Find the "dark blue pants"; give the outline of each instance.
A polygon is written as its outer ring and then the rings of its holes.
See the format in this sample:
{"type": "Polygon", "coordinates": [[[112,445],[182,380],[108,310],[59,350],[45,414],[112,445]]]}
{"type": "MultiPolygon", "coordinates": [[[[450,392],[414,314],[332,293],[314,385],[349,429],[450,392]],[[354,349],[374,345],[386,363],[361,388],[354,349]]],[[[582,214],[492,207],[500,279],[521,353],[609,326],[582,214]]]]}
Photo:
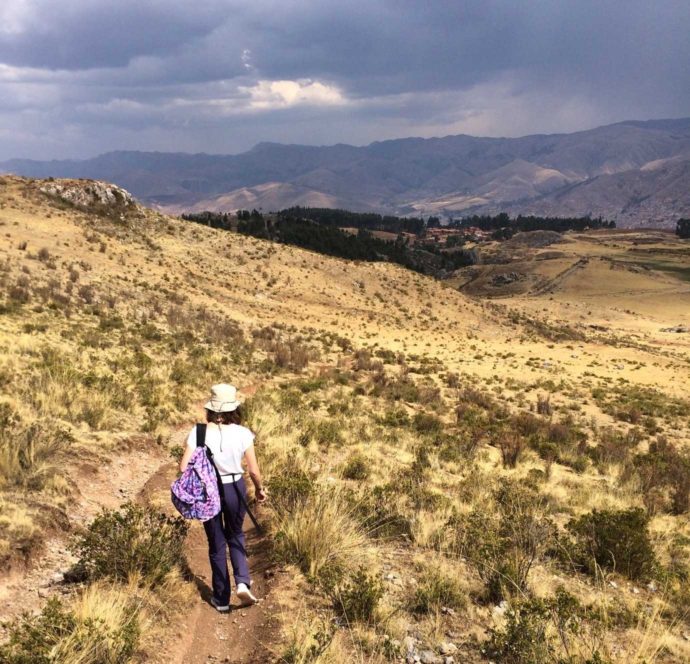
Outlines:
{"type": "Polygon", "coordinates": [[[228,571],[227,558],[227,546],[229,549],[235,584],[242,583],[250,586],[250,579],[244,535],[242,528],[246,510],[239,496],[238,491],[246,498],[246,486],[243,478],[234,483],[224,484],[224,508],[219,514],[203,523],[209,546],[209,555],[212,573],[212,582],[213,594],[217,602],[223,605],[229,604],[231,590],[228,571]]]}

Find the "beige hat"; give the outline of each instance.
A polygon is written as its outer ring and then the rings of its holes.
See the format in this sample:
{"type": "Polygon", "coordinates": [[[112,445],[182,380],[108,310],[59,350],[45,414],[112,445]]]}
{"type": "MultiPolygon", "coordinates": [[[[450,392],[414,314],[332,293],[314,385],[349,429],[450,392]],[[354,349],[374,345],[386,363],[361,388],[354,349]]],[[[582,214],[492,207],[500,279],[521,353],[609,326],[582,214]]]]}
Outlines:
{"type": "Polygon", "coordinates": [[[215,412],[230,412],[236,410],[240,404],[237,398],[237,390],[235,386],[227,384],[218,384],[211,387],[211,396],[209,400],[205,405],[205,409],[215,412]]]}

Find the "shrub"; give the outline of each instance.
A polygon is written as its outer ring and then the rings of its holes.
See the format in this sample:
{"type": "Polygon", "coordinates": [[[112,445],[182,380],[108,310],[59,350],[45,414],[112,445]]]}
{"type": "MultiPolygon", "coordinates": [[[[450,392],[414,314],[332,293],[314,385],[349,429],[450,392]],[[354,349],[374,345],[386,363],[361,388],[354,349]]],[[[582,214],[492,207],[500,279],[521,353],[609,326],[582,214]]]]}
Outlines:
{"type": "Polygon", "coordinates": [[[631,448],[634,446],[635,442],[629,435],[625,435],[618,431],[610,427],[606,427],[599,432],[598,443],[596,447],[588,449],[587,452],[594,462],[604,465],[616,463],[623,464],[627,461],[630,455],[631,448]]]}
{"type": "Polygon", "coordinates": [[[439,460],[449,462],[471,461],[475,456],[480,444],[483,432],[479,431],[470,431],[468,432],[462,432],[460,436],[449,435],[443,436],[440,441],[441,445],[438,454],[439,460]]]}
{"type": "Polygon", "coordinates": [[[390,401],[403,401],[411,403],[418,403],[420,395],[419,389],[415,382],[406,375],[395,380],[379,379],[374,375],[374,388],[372,391],[372,396],[381,396],[390,401]]]}
{"type": "Polygon", "coordinates": [[[641,421],[643,417],[683,417],[687,416],[689,404],[686,400],[674,398],[666,395],[655,388],[636,385],[626,385],[617,387],[597,388],[592,391],[592,396],[598,404],[604,411],[620,420],[635,424],[641,421]]]}
{"type": "Polygon", "coordinates": [[[304,446],[308,446],[310,442],[314,441],[320,446],[327,448],[332,445],[339,446],[343,444],[344,440],[342,432],[343,428],[340,422],[337,420],[329,418],[310,422],[301,433],[299,442],[304,446]]]}
{"type": "Polygon", "coordinates": [[[460,396],[460,404],[466,403],[467,404],[472,404],[484,410],[492,410],[496,405],[493,396],[476,388],[465,388],[460,396]]]}
{"type": "Polygon", "coordinates": [[[457,580],[437,565],[427,565],[418,577],[418,583],[410,601],[409,610],[420,614],[436,612],[445,607],[456,609],[463,608],[467,603],[466,596],[457,580]]]}
{"type": "Polygon", "coordinates": [[[274,364],[281,369],[286,369],[299,372],[305,368],[309,363],[311,354],[309,348],[304,344],[297,340],[290,340],[286,342],[275,342],[272,360],[274,364]]]}
{"type": "Polygon", "coordinates": [[[553,412],[550,400],[551,395],[541,396],[543,395],[538,395],[537,400],[537,404],[536,408],[538,414],[546,416],[550,416],[553,412]]]}
{"type": "Polygon", "coordinates": [[[634,467],[640,479],[641,488],[645,505],[650,514],[654,514],[657,509],[664,508],[675,514],[684,514],[690,507],[690,456],[680,452],[664,438],[660,438],[650,444],[648,453],[638,454],[633,461],[634,467]],[[667,491],[670,495],[666,496],[667,491]]]}
{"type": "Polygon", "coordinates": [[[608,660],[603,657],[596,648],[596,639],[587,638],[583,619],[585,611],[577,599],[560,587],[554,596],[549,598],[530,598],[514,602],[506,612],[506,622],[502,628],[495,627],[490,630],[490,637],[482,651],[490,658],[502,664],[550,664],[555,661],[561,664],[607,664],[608,660]]]}
{"type": "Polygon", "coordinates": [[[366,349],[360,349],[354,352],[354,358],[353,369],[356,371],[368,371],[372,369],[372,359],[371,352],[366,349]]]}
{"type": "Polygon", "coordinates": [[[296,464],[290,464],[286,472],[276,473],[267,482],[273,508],[279,513],[288,513],[311,496],[315,489],[312,477],[302,469],[298,468],[296,464]]]}
{"type": "Polygon", "coordinates": [[[516,467],[524,449],[526,446],[526,442],[522,435],[517,431],[513,430],[503,430],[499,432],[497,439],[497,444],[501,453],[503,468],[514,468],[516,467]]]}
{"type": "Polygon", "coordinates": [[[387,411],[378,421],[383,425],[391,427],[405,427],[410,425],[410,419],[405,409],[400,408],[387,411]]]}
{"type": "Polygon", "coordinates": [[[538,436],[544,431],[545,421],[537,417],[530,413],[524,412],[520,412],[512,418],[512,424],[515,430],[526,437],[534,437],[538,436]]]}
{"type": "Polygon", "coordinates": [[[188,525],[182,518],[170,517],[149,507],[142,507],[129,502],[119,510],[103,511],[74,542],[73,549],[78,557],[78,566],[88,578],[111,578],[124,581],[132,574],[138,574],[144,582],[153,585],[161,582],[172,570],[181,566],[183,559],[183,547],[188,525]]]}
{"type": "Polygon", "coordinates": [[[378,604],[383,595],[383,588],[381,582],[374,576],[369,575],[364,568],[362,566],[356,571],[334,592],[334,603],[336,611],[350,622],[355,621],[367,623],[373,622],[378,604]]]}
{"type": "Polygon", "coordinates": [[[575,539],[571,547],[572,560],[589,573],[595,575],[598,568],[615,571],[634,580],[655,577],[658,567],[648,530],[649,517],[642,508],[632,508],[627,510],[615,511],[594,511],[571,520],[566,527],[575,539]]]}
{"type": "Polygon", "coordinates": [[[418,433],[425,435],[436,435],[442,432],[443,428],[443,423],[440,418],[432,414],[423,412],[419,412],[414,415],[412,422],[415,429],[418,433]]]}
{"type": "Polygon", "coordinates": [[[445,376],[446,385],[450,388],[458,388],[460,384],[460,378],[458,374],[453,372],[448,372],[445,376]]]}
{"type": "Polygon", "coordinates": [[[506,613],[506,624],[504,629],[491,629],[490,638],[485,647],[485,653],[491,658],[503,664],[523,664],[527,661],[531,664],[549,664],[557,660],[554,646],[551,640],[547,637],[548,622],[550,615],[548,607],[544,601],[539,599],[530,599],[508,609],[506,613]]]}
{"type": "Polygon", "coordinates": [[[370,470],[369,463],[365,457],[359,454],[355,454],[350,457],[343,468],[343,477],[352,480],[364,480],[368,478],[370,474],[370,470]]]}
{"type": "Polygon", "coordinates": [[[495,511],[487,513],[487,509],[475,510],[466,516],[458,517],[455,521],[458,549],[476,570],[486,587],[487,600],[498,601],[515,593],[525,591],[532,566],[550,547],[555,535],[555,526],[547,515],[544,502],[534,489],[522,483],[504,480],[493,493],[495,511]]]}

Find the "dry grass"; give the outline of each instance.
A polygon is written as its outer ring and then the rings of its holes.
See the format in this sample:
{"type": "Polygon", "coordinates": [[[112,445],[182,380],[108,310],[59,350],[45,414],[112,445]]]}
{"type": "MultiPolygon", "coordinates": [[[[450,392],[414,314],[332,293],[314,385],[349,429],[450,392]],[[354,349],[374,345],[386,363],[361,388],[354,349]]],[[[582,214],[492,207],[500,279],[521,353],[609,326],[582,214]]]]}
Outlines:
{"type": "MultiPolygon", "coordinates": [[[[190,404],[213,382],[229,379],[241,386],[265,384],[248,406],[250,427],[257,433],[257,451],[268,486],[275,486],[273,524],[277,551],[298,566],[320,610],[279,616],[294,627],[285,659],[296,662],[378,662],[395,656],[386,635],[419,634],[419,646],[435,650],[450,632],[464,649],[457,660],[476,661],[496,614],[483,600],[480,576],[459,559],[454,543],[457,519],[482,510],[488,524],[496,515],[492,492],[502,477],[529,484],[538,492],[561,532],[570,518],[598,509],[621,510],[642,505],[640,482],[625,460],[648,449],[653,423],[680,450],[690,437],[690,420],[675,408],[689,379],[690,344],[683,335],[668,336],[660,328],[690,322],[688,296],[669,275],[623,271],[611,279],[610,257],[630,256],[628,241],[575,235],[558,261],[531,261],[548,278],[586,253],[594,258],[546,297],[517,296],[498,305],[470,299],[443,284],[388,264],[356,264],[163,218],[151,212],[120,227],[101,217],[51,207],[22,181],[9,178],[0,187],[4,232],[0,242],[0,393],[12,412],[0,434],[0,557],[29,559],[47,526],[33,505],[58,506],[70,490],[72,467],[64,458],[110,458],[118,438],[145,432],[149,443],[165,437],[175,423],[191,416],[190,404]],[[389,572],[404,578],[404,586],[385,581],[384,618],[377,625],[337,626],[326,589],[329,573],[347,574],[365,560],[384,579],[389,572]],[[599,461],[588,449],[599,445],[608,426],[630,441],[632,425],[609,407],[612,394],[638,400],[657,422],[638,422],[642,435],[626,453],[599,461]],[[419,587],[459,586],[463,599],[452,614],[434,608],[422,619],[408,608],[419,587]],[[556,341],[542,337],[570,330],[577,332],[572,340],[556,341]],[[419,555],[430,563],[415,567],[419,555]]],[[[587,616],[582,635],[602,629],[602,652],[617,661],[683,661],[682,599],[670,592],[660,609],[654,593],[642,587],[636,595],[615,575],[601,583],[542,555],[532,567],[526,593],[549,599],[561,582],[587,606],[611,600],[641,614],[640,623],[621,625],[623,609],[599,620],[587,616]]],[[[653,541],[673,589],[681,587],[690,556],[682,540],[684,515],[659,514],[652,522],[653,541]]],[[[79,616],[103,615],[108,625],[120,624],[127,588],[99,584],[80,598],[79,616]]],[[[179,596],[181,585],[172,583],[155,594],[132,593],[144,644],[159,617],[167,617],[166,597],[179,596]]],[[[578,657],[588,652],[584,635],[578,657]]]]}
{"type": "Polygon", "coordinates": [[[320,488],[290,512],[278,515],[277,531],[277,544],[280,554],[290,562],[294,563],[311,578],[317,580],[328,574],[340,574],[344,571],[364,562],[366,553],[366,534],[355,518],[352,508],[337,489],[320,488]]]}

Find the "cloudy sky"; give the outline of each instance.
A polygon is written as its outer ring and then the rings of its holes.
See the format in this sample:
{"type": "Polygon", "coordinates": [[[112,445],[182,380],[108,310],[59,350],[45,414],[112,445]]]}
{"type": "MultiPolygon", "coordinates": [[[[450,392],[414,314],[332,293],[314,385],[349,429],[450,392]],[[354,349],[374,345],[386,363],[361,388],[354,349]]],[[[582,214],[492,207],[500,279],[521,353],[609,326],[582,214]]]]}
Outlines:
{"type": "Polygon", "coordinates": [[[0,159],[85,157],[116,149],[230,153],[246,150],[259,141],[322,144],[341,142],[360,144],[387,138],[464,133],[493,136],[578,130],[620,120],[690,116],[690,0],[245,0],[2,0],[0,7],[0,159]]]}

